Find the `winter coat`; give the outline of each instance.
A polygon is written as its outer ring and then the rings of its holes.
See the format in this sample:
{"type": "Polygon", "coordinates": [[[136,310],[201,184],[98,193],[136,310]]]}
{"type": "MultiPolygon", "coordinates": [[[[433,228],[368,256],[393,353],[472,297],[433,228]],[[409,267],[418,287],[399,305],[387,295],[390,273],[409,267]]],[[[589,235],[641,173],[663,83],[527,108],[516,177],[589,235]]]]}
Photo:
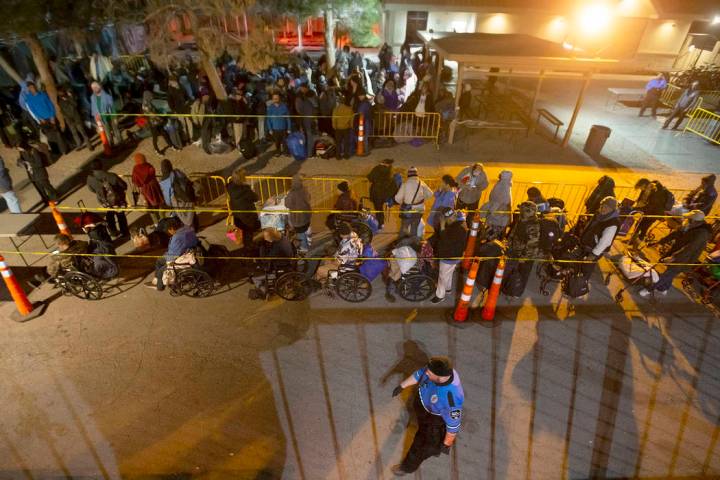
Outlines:
{"type": "Polygon", "coordinates": [[[342,130],[351,129],[353,122],[353,113],[352,108],[342,103],[337,105],[333,111],[332,123],[332,127],[336,130],[342,130]]]}
{"type": "Polygon", "coordinates": [[[283,103],[278,104],[270,103],[267,108],[267,113],[266,123],[270,131],[291,131],[291,125],[290,118],[287,116],[290,114],[287,105],[283,103]]]}
{"type": "Polygon", "coordinates": [[[597,213],[601,201],[608,196],[615,197],[614,186],[615,188],[615,182],[610,176],[603,176],[598,182],[598,184],[586,200],[585,205],[587,213],[593,214],[597,213]]]}
{"type": "Polygon", "coordinates": [[[139,188],[149,207],[161,207],[164,203],[163,194],[159,183],[156,177],[156,172],[153,166],[146,162],[135,165],[132,172],[132,184],[139,188]]]}
{"type": "Polygon", "coordinates": [[[48,121],[56,117],[56,110],[47,93],[38,91],[35,95],[28,93],[25,97],[25,101],[27,110],[37,122],[48,121]]]}
{"type": "Polygon", "coordinates": [[[87,179],[87,185],[90,191],[96,194],[97,199],[100,204],[107,207],[118,206],[125,206],[125,192],[128,186],[126,182],[120,178],[117,174],[100,170],[93,170],[91,174],[87,179]],[[111,204],[107,198],[104,186],[104,183],[108,183],[120,198],[120,201],[115,204],[111,204]]]}
{"type": "Polygon", "coordinates": [[[684,200],[684,204],[690,209],[697,209],[708,215],[718,195],[717,191],[713,185],[711,185],[705,189],[701,186],[689,193],[684,200]]]}
{"type": "Polygon", "coordinates": [[[4,160],[0,157],[0,193],[5,193],[9,192],[13,190],[12,180],[10,176],[9,171],[4,164],[4,160]]]}
{"type": "Polygon", "coordinates": [[[319,107],[320,115],[327,116],[331,116],[335,107],[337,104],[337,98],[334,89],[328,89],[319,96],[319,107]]]}
{"type": "Polygon", "coordinates": [[[311,199],[310,194],[300,179],[293,179],[290,191],[286,194],[285,205],[289,210],[301,210],[304,212],[291,212],[288,219],[290,224],[293,228],[304,227],[310,225],[312,217],[311,211],[311,199]]]}
{"type": "Polygon", "coordinates": [[[426,223],[436,230],[437,230],[440,224],[440,210],[445,207],[449,207],[454,208],[456,203],[457,195],[457,191],[450,189],[452,190],[437,190],[434,194],[435,199],[430,213],[428,216],[426,223]]]}
{"type": "MultiPolygon", "coordinates": [[[[439,231],[437,235],[437,254],[439,258],[454,258],[463,256],[466,244],[467,236],[467,230],[463,221],[455,221],[449,225],[443,230],[439,231]]],[[[460,260],[441,260],[441,262],[448,263],[459,263],[460,260]]]]}
{"type": "Polygon", "coordinates": [[[389,110],[395,111],[399,109],[400,103],[399,98],[396,89],[391,92],[383,89],[382,94],[384,98],[384,106],[389,110]]]}
{"type": "Polygon", "coordinates": [[[398,188],[393,179],[391,166],[381,164],[374,167],[367,176],[370,184],[369,196],[374,203],[384,203],[393,197],[396,193],[398,188]]]}
{"type": "Polygon", "coordinates": [[[635,207],[647,215],[661,215],[665,214],[666,201],[670,192],[658,181],[653,181],[641,194],[635,207]]]}
{"type": "Polygon", "coordinates": [[[71,123],[82,123],[82,118],[79,113],[76,98],[68,95],[63,97],[59,96],[58,98],[58,102],[60,110],[65,120],[71,123]]]}
{"type": "Polygon", "coordinates": [[[338,197],[334,205],[334,210],[353,211],[358,211],[358,201],[351,192],[342,192],[338,197]]]}
{"type": "Polygon", "coordinates": [[[112,96],[103,90],[102,89],[99,96],[93,93],[89,98],[89,102],[91,106],[91,114],[94,120],[98,115],[102,115],[110,113],[115,113],[114,103],[112,96]]]}
{"type": "Polygon", "coordinates": [[[675,109],[688,109],[695,101],[700,94],[699,90],[693,90],[689,88],[685,90],[676,104],[675,109]]]}
{"type": "Polygon", "coordinates": [[[473,204],[479,201],[483,191],[488,187],[488,181],[487,176],[482,167],[478,167],[473,174],[473,165],[465,168],[457,175],[455,179],[459,186],[458,200],[466,204],[473,204]]]}
{"type": "Polygon", "coordinates": [[[532,218],[527,220],[520,220],[515,224],[510,233],[508,239],[508,249],[510,257],[521,258],[537,258],[539,254],[540,230],[540,221],[536,218],[532,218]]]}
{"type": "Polygon", "coordinates": [[[416,176],[414,176],[409,178],[404,182],[402,184],[395,195],[395,202],[401,205],[403,204],[412,205],[411,210],[418,212],[423,212],[425,201],[433,198],[433,192],[429,187],[416,176]],[[418,184],[421,187],[418,189],[418,184]]]}
{"type": "Polygon", "coordinates": [[[246,184],[239,185],[231,181],[227,187],[227,192],[229,197],[231,210],[242,210],[246,212],[233,212],[233,218],[237,227],[244,226],[254,230],[259,228],[260,224],[256,210],[255,202],[259,199],[258,195],[254,192],[250,186],[246,184]]]}
{"type": "MultiPolygon", "coordinates": [[[[422,93],[419,89],[415,89],[408,97],[401,110],[408,112],[415,112],[418,105],[422,93]]],[[[435,108],[434,99],[432,93],[427,93],[425,99],[424,112],[434,112],[435,108]]]]}
{"type": "Polygon", "coordinates": [[[481,207],[482,214],[490,226],[505,227],[509,224],[511,218],[512,200],[511,190],[512,184],[512,172],[508,171],[501,171],[500,178],[491,191],[489,197],[489,201],[481,207]]]}
{"type": "Polygon", "coordinates": [[[174,113],[184,114],[189,113],[189,107],[188,103],[187,98],[184,91],[179,87],[171,87],[169,86],[167,90],[167,101],[171,112],[174,113]]]}
{"type": "Polygon", "coordinates": [[[662,239],[657,243],[664,244],[673,244],[665,257],[669,259],[669,263],[696,263],[712,236],[712,227],[708,224],[704,222],[687,230],[682,228],[674,231],[662,239]]]}

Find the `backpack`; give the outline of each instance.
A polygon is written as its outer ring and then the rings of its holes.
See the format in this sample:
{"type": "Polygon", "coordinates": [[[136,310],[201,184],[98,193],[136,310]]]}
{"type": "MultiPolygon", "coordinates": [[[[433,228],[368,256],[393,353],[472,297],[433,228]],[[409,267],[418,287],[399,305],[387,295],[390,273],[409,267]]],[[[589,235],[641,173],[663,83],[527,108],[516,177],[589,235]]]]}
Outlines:
{"type": "Polygon", "coordinates": [[[194,202],[195,198],[195,192],[193,184],[191,180],[183,174],[179,174],[175,170],[172,183],[172,187],[176,200],[183,202],[194,202]]]}
{"type": "MultiPolygon", "coordinates": [[[[378,259],[379,260],[363,260],[359,268],[359,272],[371,282],[384,271],[387,265],[387,261],[378,259]]],[[[378,254],[370,244],[364,245],[361,257],[364,259],[375,258],[379,258],[378,254]]]]}
{"type": "Polygon", "coordinates": [[[249,160],[253,158],[257,155],[257,150],[253,140],[249,139],[244,139],[240,141],[239,148],[242,154],[244,159],[249,160]]]}
{"type": "Polygon", "coordinates": [[[102,189],[101,200],[105,200],[104,201],[106,207],[120,206],[125,203],[125,198],[124,191],[121,191],[120,186],[114,186],[106,179],[102,181],[102,189]]]}
{"type": "Polygon", "coordinates": [[[589,292],[589,283],[581,273],[573,273],[565,278],[562,283],[562,292],[567,296],[571,298],[578,298],[587,295],[589,292]]]}
{"type": "Polygon", "coordinates": [[[305,138],[302,132],[292,132],[287,136],[286,140],[286,144],[289,152],[293,157],[297,161],[302,161],[307,158],[307,154],[305,142],[305,138]]]}
{"type": "Polygon", "coordinates": [[[539,247],[542,253],[547,254],[551,253],[562,237],[562,231],[558,219],[551,216],[541,218],[540,223],[540,232],[539,247]]]}
{"type": "Polygon", "coordinates": [[[524,292],[527,283],[516,264],[515,267],[511,267],[509,274],[502,282],[502,293],[507,296],[512,297],[520,297],[524,292]]]}
{"type": "Polygon", "coordinates": [[[665,188],[665,193],[666,197],[665,198],[664,211],[666,212],[671,211],[675,204],[675,198],[673,193],[666,189],[665,188]]]}

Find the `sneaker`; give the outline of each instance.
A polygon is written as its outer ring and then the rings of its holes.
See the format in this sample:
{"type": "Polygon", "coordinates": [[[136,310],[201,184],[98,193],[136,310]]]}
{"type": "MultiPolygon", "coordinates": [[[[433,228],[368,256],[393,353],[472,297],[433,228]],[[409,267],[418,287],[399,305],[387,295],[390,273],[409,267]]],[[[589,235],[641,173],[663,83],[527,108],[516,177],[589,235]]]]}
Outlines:
{"type": "Polygon", "coordinates": [[[644,298],[650,296],[654,293],[656,296],[661,295],[659,296],[663,296],[667,295],[667,290],[657,290],[651,291],[646,288],[644,288],[640,290],[639,295],[644,298]]]}
{"type": "Polygon", "coordinates": [[[151,289],[157,290],[157,286],[152,282],[147,282],[143,284],[145,285],[144,286],[151,289]]]}
{"type": "Polygon", "coordinates": [[[444,299],[445,298],[440,298],[436,296],[435,296],[431,299],[431,303],[436,304],[437,304],[443,301],[444,299]]]}

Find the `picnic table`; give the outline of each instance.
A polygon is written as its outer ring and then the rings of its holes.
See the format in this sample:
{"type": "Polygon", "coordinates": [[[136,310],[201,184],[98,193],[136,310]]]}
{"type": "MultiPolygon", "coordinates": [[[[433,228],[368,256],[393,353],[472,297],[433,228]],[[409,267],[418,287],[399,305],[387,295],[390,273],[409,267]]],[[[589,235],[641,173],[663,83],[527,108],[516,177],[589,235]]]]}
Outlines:
{"type": "Polygon", "coordinates": [[[642,101],[645,95],[645,88],[622,88],[612,87],[608,89],[608,101],[606,101],[606,106],[607,106],[611,98],[614,98],[613,105],[612,103],[613,108],[622,100],[627,100],[642,101]]]}
{"type": "Polygon", "coordinates": [[[0,238],[8,238],[26,266],[31,266],[21,252],[20,248],[35,235],[39,236],[46,249],[51,248],[45,241],[37,229],[35,225],[41,214],[37,213],[13,214],[8,213],[2,215],[2,220],[0,220],[0,238]]]}

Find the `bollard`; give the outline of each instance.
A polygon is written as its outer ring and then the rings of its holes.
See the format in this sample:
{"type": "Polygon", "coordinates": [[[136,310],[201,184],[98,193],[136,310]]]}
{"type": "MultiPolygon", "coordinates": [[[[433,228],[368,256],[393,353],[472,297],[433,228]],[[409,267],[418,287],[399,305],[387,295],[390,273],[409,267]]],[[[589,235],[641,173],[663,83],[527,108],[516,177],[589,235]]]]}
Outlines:
{"type": "Polygon", "coordinates": [[[364,114],[359,114],[358,136],[356,152],[356,155],[361,156],[365,156],[364,147],[364,114]]]}
{"type": "Polygon", "coordinates": [[[481,312],[481,318],[487,322],[492,322],[495,316],[496,305],[499,295],[505,267],[505,261],[504,257],[501,257],[498,264],[492,284],[488,293],[488,296],[481,312]]]}
{"type": "Polygon", "coordinates": [[[106,133],[104,127],[103,123],[99,114],[96,117],[96,123],[98,134],[102,142],[105,156],[110,156],[112,152],[111,151],[111,147],[106,133]]]}
{"type": "Polygon", "coordinates": [[[68,228],[63,219],[62,215],[56,207],[56,202],[50,200],[48,203],[55,221],[60,233],[64,234],[72,238],[72,236],[68,228]]]}
{"type": "Polygon", "coordinates": [[[463,322],[467,320],[469,310],[470,300],[473,292],[475,281],[479,267],[480,262],[477,258],[473,258],[463,290],[453,316],[453,320],[456,322],[463,322]]]}
{"type": "Polygon", "coordinates": [[[33,305],[29,300],[12,271],[5,262],[4,257],[0,254],[0,271],[7,288],[11,295],[17,308],[17,312],[13,312],[10,316],[11,319],[18,322],[24,322],[37,317],[43,314],[47,304],[43,303],[37,303],[33,305]]]}
{"type": "Polygon", "coordinates": [[[462,262],[462,269],[467,271],[470,266],[474,252],[476,242],[479,230],[481,218],[480,213],[476,211],[473,216],[471,228],[468,238],[464,254],[464,258],[462,262]]]}

